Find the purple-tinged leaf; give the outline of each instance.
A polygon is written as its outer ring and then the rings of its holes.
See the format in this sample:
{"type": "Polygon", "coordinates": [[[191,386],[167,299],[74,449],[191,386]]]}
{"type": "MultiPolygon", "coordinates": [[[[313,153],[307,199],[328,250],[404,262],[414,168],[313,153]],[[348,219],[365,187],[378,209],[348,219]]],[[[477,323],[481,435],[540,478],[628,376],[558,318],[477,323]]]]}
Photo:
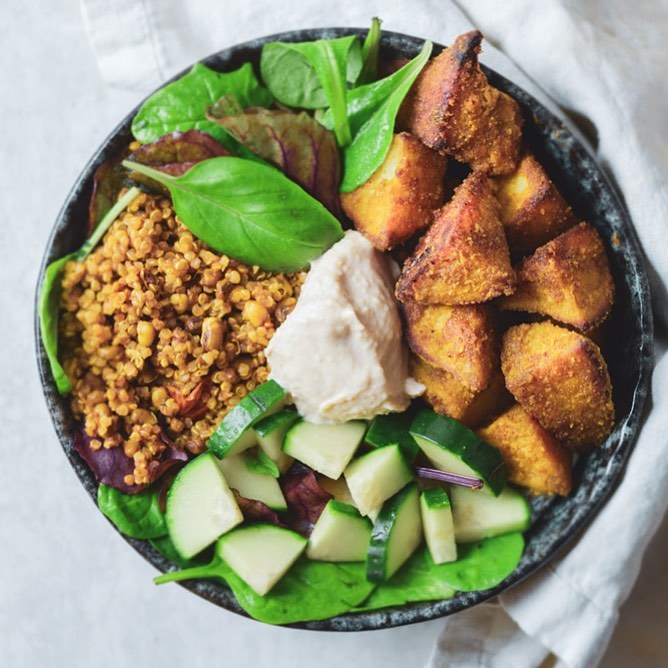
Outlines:
{"type": "Polygon", "coordinates": [[[150,480],[148,484],[136,484],[128,485],[125,481],[126,476],[133,474],[134,468],[134,460],[126,456],[122,446],[107,449],[102,447],[94,451],[89,445],[93,439],[85,431],[83,427],[79,427],[74,434],[73,448],[86,462],[93,473],[98,482],[108,485],[128,494],[133,494],[137,493],[159,478],[172,467],[187,461],[188,457],[186,453],[179,449],[168,439],[163,439],[167,447],[159,460],[155,460],[149,464],[149,476],[150,480]]]}
{"type": "Polygon", "coordinates": [[[211,105],[207,111],[207,118],[221,126],[238,141],[257,155],[277,167],[319,201],[335,215],[340,218],[339,188],[341,176],[340,158],[334,134],[312,118],[307,112],[296,113],[286,110],[270,110],[262,108],[246,108],[245,113],[229,114],[230,105],[211,105]]]}
{"type": "Polygon", "coordinates": [[[90,236],[104,216],[118,200],[118,194],[124,186],[127,173],[119,164],[128,156],[128,149],[123,149],[117,154],[100,165],[93,176],[93,189],[89,206],[87,236],[90,236]]]}
{"type": "Polygon", "coordinates": [[[281,482],[282,489],[287,502],[289,512],[286,521],[290,528],[306,536],[310,535],[314,526],[328,502],[333,496],[322,488],[317,481],[314,471],[302,465],[295,465],[290,469],[281,482]]]}
{"type": "MultiPolygon", "coordinates": [[[[184,174],[194,165],[207,159],[229,155],[228,151],[215,139],[208,134],[197,130],[190,130],[184,133],[176,132],[162,136],[155,141],[144,145],[130,155],[129,160],[150,166],[170,175],[177,176],[184,174]]],[[[150,185],[155,187],[156,183],[135,172],[131,172],[131,178],[140,182],[144,180],[150,181],[150,185]]]]}
{"type": "Polygon", "coordinates": [[[261,501],[247,498],[240,495],[236,489],[232,489],[234,496],[246,522],[260,522],[273,524],[282,527],[287,528],[286,524],[281,521],[276,512],[271,509],[261,501]]]}

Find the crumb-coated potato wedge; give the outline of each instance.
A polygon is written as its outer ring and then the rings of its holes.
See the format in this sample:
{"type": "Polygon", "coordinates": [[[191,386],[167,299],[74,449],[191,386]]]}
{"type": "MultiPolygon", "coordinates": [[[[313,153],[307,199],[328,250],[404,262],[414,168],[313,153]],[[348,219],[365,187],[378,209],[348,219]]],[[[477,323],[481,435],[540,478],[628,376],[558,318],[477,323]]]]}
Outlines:
{"type": "Polygon", "coordinates": [[[414,135],[429,147],[452,156],[461,162],[468,163],[474,169],[486,170],[490,175],[508,174],[515,169],[520,153],[522,117],[519,107],[513,99],[490,85],[478,62],[482,34],[477,30],[458,36],[453,44],[428,63],[415,82],[400,114],[400,122],[406,125],[414,135]]]}
{"type": "Polygon", "coordinates": [[[413,354],[411,358],[411,373],[413,378],[424,385],[426,389],[423,398],[439,413],[460,421],[468,427],[476,427],[488,421],[513,403],[512,395],[506,389],[502,373],[498,368],[493,371],[491,380],[487,388],[480,392],[475,392],[458,382],[453,375],[446,371],[432,366],[413,354]]]}
{"type": "Polygon", "coordinates": [[[406,324],[406,337],[411,350],[433,366],[448,371],[462,384],[474,392],[485,389],[491,381],[493,368],[498,364],[498,355],[492,314],[486,305],[447,306],[443,305],[424,306],[410,300],[403,305],[406,324]]]}
{"type": "Polygon", "coordinates": [[[383,163],[366,183],[349,193],[341,193],[341,204],[347,216],[353,221],[355,228],[370,240],[377,249],[384,251],[404,242],[417,232],[426,228],[431,223],[433,210],[441,206],[444,198],[443,181],[447,165],[447,158],[428,148],[410,133],[402,132],[394,135],[389,151],[383,163]]]}
{"type": "Polygon", "coordinates": [[[415,250],[404,265],[396,289],[398,299],[405,302],[411,300],[424,304],[446,304],[450,305],[479,303],[514,292],[515,275],[510,263],[509,251],[502,225],[498,218],[498,205],[491,191],[489,180],[484,172],[472,172],[456,190],[452,199],[436,213],[433,224],[420,240],[415,250]]]}
{"type": "Polygon", "coordinates": [[[518,258],[528,254],[576,224],[577,220],[570,208],[533,155],[528,154],[522,158],[516,170],[512,173],[494,180],[493,184],[500,207],[500,219],[504,226],[511,254],[518,258]]]}
{"type": "Polygon", "coordinates": [[[524,259],[516,269],[518,281],[516,291],[510,296],[501,298],[498,303],[501,310],[524,311],[542,314],[582,331],[587,331],[596,327],[606,319],[614,301],[614,284],[602,240],[593,227],[583,222],[536,250],[534,254],[524,259]]]}
{"type": "Polygon", "coordinates": [[[584,450],[602,443],[611,431],[614,423],[614,408],[612,400],[611,383],[606,364],[599,349],[591,340],[580,334],[549,322],[513,326],[502,336],[501,363],[507,387],[521,406],[534,417],[563,444],[575,450],[584,450]]]}
{"type": "Polygon", "coordinates": [[[562,445],[519,405],[516,404],[485,427],[477,430],[478,435],[485,441],[499,449],[510,471],[509,481],[528,488],[532,494],[560,495],[567,496],[572,486],[572,453],[562,445]]]}

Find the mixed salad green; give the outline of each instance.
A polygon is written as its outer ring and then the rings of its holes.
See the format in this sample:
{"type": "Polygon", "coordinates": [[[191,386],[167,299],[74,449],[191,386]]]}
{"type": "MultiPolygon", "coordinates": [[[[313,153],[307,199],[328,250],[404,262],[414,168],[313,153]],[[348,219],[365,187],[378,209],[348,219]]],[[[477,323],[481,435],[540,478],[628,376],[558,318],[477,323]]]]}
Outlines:
{"type": "MultiPolygon", "coordinates": [[[[130,495],[115,488],[113,475],[99,477],[98,506],[124,535],[150,541],[155,549],[182,568],[155,578],[157,582],[202,578],[219,578],[231,588],[241,606],[255,619],[278,624],[323,619],[345,613],[451,597],[457,592],[492,588],[514,570],[521,556],[530,512],[524,497],[504,483],[508,474],[499,453],[457,422],[424,409],[337,425],[307,423],[288,405],[282,388],[270,380],[245,398],[227,415],[209,441],[208,452],[184,464],[167,490],[164,480],[130,495]],[[421,458],[431,472],[451,471],[450,482],[483,485],[481,492],[427,481],[414,468],[421,458]],[[339,481],[334,494],[327,490],[327,479],[339,481]]],[[[361,186],[383,162],[391,144],[398,108],[432,52],[427,41],[419,55],[385,78],[378,78],[380,23],[375,20],[363,45],[356,36],[302,43],[268,43],[263,49],[260,65],[262,84],[249,63],[232,72],[218,73],[200,64],[146,100],[132,123],[132,134],[143,146],[118,164],[98,172],[98,179],[168,190],[182,223],[216,251],[268,270],[295,271],[305,268],[343,235],[338,194],[361,186]]],[[[100,200],[90,207],[92,236],[82,249],[48,266],[39,304],[43,341],[60,392],[72,389],[57,359],[59,283],[63,264],[90,251],[137,190],[135,186],[99,221],[100,200]]],[[[108,182],[95,189],[104,194],[108,182]]]]}

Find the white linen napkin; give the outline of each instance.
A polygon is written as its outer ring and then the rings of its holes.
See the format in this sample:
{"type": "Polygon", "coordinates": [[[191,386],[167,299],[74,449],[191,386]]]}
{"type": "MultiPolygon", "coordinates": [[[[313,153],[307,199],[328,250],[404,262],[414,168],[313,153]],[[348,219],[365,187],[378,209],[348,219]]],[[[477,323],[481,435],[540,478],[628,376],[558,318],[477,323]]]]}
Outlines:
{"type": "Polygon", "coordinates": [[[459,7],[454,3],[428,0],[323,3],[319,0],[286,0],[279,6],[269,0],[218,3],[206,0],[81,0],[88,32],[103,78],[111,85],[148,91],[195,60],[238,42],[279,31],[318,26],[367,26],[373,15],[382,17],[385,29],[417,35],[447,44],[458,34],[478,26],[487,37],[481,60],[528,90],[554,111],[558,107],[589,121],[597,136],[596,156],[621,189],[648,259],[658,328],[651,406],[620,485],[588,528],[562,557],[494,601],[447,619],[429,661],[431,668],[488,666],[522,668],[537,668],[552,652],[559,667],[590,668],[600,661],[615,625],[619,610],[637,577],[642,555],[667,506],[668,463],[665,418],[668,408],[668,361],[665,356],[668,319],[668,248],[664,232],[668,214],[668,154],[665,141],[668,113],[668,80],[663,73],[668,63],[668,6],[648,0],[635,0],[632,10],[624,0],[598,0],[584,4],[571,0],[505,0],[472,0],[459,7]]]}

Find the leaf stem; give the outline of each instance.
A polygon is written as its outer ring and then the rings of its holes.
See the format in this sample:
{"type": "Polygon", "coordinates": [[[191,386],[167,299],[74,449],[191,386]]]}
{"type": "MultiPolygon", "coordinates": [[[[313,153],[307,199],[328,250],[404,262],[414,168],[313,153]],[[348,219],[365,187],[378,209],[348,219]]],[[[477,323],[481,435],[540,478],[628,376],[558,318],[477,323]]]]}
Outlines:
{"type": "Polygon", "coordinates": [[[168,572],[154,578],[154,583],[157,585],[175,581],[180,581],[192,579],[202,579],[216,577],[220,577],[215,564],[208,564],[203,566],[199,566],[168,572]]]}
{"type": "Polygon", "coordinates": [[[415,471],[419,477],[437,480],[467,487],[478,490],[483,488],[484,484],[480,478],[449,472],[442,471],[437,469],[422,467],[415,467],[415,471]]]}

